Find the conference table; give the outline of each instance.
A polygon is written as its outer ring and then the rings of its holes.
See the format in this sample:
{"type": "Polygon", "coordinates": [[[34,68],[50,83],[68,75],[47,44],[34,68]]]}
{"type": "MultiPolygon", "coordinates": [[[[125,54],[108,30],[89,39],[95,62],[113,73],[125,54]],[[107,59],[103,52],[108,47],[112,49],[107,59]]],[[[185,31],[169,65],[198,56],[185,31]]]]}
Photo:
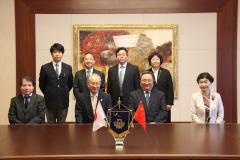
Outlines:
{"type": "Polygon", "coordinates": [[[39,160],[46,159],[145,159],[228,159],[240,159],[240,124],[230,124],[218,125],[214,124],[210,125],[187,123],[172,123],[170,124],[147,124],[147,133],[145,134],[142,127],[135,123],[133,128],[130,128],[130,132],[126,137],[124,141],[124,147],[121,149],[115,149],[115,142],[112,136],[108,131],[108,129],[104,127],[92,133],[92,125],[65,124],[61,125],[49,125],[45,124],[41,125],[0,125],[0,159],[35,159],[39,160]]]}

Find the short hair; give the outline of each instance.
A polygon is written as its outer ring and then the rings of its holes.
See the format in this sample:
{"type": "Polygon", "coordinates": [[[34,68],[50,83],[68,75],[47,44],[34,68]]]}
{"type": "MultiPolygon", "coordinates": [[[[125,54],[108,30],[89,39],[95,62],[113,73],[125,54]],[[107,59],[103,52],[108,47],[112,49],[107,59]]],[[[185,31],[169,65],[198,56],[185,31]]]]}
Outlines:
{"type": "Polygon", "coordinates": [[[199,83],[200,79],[202,79],[206,78],[207,79],[212,83],[214,82],[214,78],[207,72],[203,72],[199,74],[197,78],[197,83],[199,83]]]}
{"type": "Polygon", "coordinates": [[[153,72],[149,71],[145,70],[147,71],[143,71],[141,74],[140,79],[141,80],[143,75],[148,74],[150,74],[152,77],[154,85],[156,84],[155,78],[153,72]]]}
{"type": "Polygon", "coordinates": [[[33,86],[35,86],[35,79],[30,76],[23,76],[21,79],[19,84],[20,84],[21,87],[23,83],[23,80],[25,80],[32,83],[33,86]]]}
{"type": "Polygon", "coordinates": [[[64,53],[64,49],[63,45],[62,45],[58,43],[54,43],[51,47],[50,50],[51,54],[56,51],[58,51],[64,53]]]}
{"type": "Polygon", "coordinates": [[[148,57],[148,61],[150,66],[151,66],[151,59],[155,56],[157,56],[160,60],[160,66],[163,62],[163,58],[158,52],[154,51],[153,53],[152,51],[148,57]]]}
{"type": "Polygon", "coordinates": [[[93,57],[95,61],[95,56],[91,53],[87,52],[89,53],[84,54],[83,58],[84,60],[85,56],[89,54],[93,56],[91,57],[93,57]]]}
{"type": "Polygon", "coordinates": [[[115,54],[117,58],[117,53],[122,50],[124,50],[126,53],[128,57],[128,50],[124,47],[119,47],[118,49],[117,47],[115,54]]]}
{"type": "Polygon", "coordinates": [[[87,78],[87,82],[88,84],[90,80],[93,76],[94,78],[94,76],[99,78],[101,84],[101,78],[99,74],[95,73],[94,73],[87,78]]]}

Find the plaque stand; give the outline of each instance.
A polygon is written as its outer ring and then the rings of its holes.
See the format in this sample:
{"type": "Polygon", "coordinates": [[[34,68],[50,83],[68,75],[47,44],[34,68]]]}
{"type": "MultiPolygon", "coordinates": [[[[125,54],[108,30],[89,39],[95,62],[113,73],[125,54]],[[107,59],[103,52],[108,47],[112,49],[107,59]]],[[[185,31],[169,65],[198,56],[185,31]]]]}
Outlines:
{"type": "Polygon", "coordinates": [[[118,150],[123,150],[124,146],[124,141],[125,137],[121,138],[115,138],[114,136],[115,144],[115,149],[118,150]]]}

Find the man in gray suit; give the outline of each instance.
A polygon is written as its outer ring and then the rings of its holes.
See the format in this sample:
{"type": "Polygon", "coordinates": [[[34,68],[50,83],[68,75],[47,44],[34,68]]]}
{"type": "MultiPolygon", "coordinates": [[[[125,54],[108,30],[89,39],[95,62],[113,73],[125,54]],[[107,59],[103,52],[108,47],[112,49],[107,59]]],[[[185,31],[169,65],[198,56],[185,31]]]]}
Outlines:
{"type": "Polygon", "coordinates": [[[30,76],[26,76],[21,79],[20,86],[20,88],[21,94],[17,96],[12,98],[11,101],[8,115],[9,123],[12,124],[39,124],[44,122],[45,120],[45,107],[44,98],[41,96],[34,93],[33,92],[35,84],[35,80],[31,77],[30,76]]]}
{"type": "Polygon", "coordinates": [[[154,77],[152,73],[148,71],[146,71],[142,73],[140,83],[141,89],[139,89],[130,93],[130,96],[128,106],[133,112],[133,115],[137,109],[138,105],[141,100],[144,106],[146,121],[146,123],[163,123],[167,122],[168,114],[166,108],[166,101],[164,93],[160,91],[156,88],[153,88],[154,84],[154,77]]]}

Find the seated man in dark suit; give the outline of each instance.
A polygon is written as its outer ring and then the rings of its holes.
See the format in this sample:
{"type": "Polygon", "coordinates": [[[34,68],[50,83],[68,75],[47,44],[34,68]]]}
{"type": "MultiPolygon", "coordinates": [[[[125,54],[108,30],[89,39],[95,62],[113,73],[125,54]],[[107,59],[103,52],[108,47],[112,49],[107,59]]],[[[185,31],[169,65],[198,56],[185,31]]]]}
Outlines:
{"type": "Polygon", "coordinates": [[[144,106],[146,121],[146,123],[163,123],[167,122],[168,114],[166,110],[166,101],[164,93],[160,91],[156,88],[153,88],[154,84],[154,78],[152,73],[148,71],[144,71],[141,76],[140,85],[141,89],[136,90],[131,92],[130,94],[128,106],[133,112],[133,115],[137,109],[138,105],[141,100],[144,106]]]}
{"type": "Polygon", "coordinates": [[[84,55],[83,62],[84,69],[81,70],[76,72],[74,80],[73,88],[73,92],[76,99],[78,99],[81,93],[88,92],[87,81],[87,77],[88,77],[94,73],[98,74],[101,78],[101,83],[100,88],[104,93],[105,89],[105,77],[104,73],[94,68],[95,61],[95,57],[92,54],[88,53],[84,55]]]}
{"type": "Polygon", "coordinates": [[[29,76],[26,76],[21,79],[20,86],[21,95],[12,98],[11,101],[8,115],[9,123],[12,124],[39,124],[44,122],[45,120],[45,105],[44,98],[41,96],[34,93],[33,92],[35,84],[35,82],[33,78],[29,76]]]}
{"type": "Polygon", "coordinates": [[[97,104],[100,103],[106,115],[109,108],[110,109],[112,105],[111,104],[111,99],[110,95],[100,90],[101,79],[99,75],[94,73],[95,74],[90,75],[87,81],[87,84],[89,91],[84,93],[80,94],[79,99],[76,99],[75,112],[76,123],[93,123],[94,119],[94,115],[96,111],[97,104]]]}

